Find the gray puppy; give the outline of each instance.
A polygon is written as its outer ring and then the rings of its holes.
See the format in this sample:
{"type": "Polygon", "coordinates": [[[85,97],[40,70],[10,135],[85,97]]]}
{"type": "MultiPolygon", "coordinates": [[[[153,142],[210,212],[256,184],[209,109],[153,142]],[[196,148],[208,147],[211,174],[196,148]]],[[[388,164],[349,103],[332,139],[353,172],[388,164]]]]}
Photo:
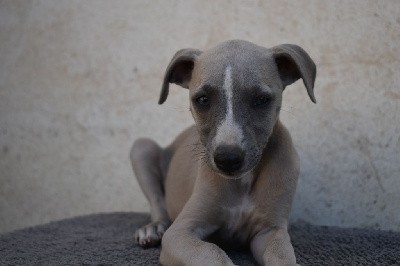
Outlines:
{"type": "Polygon", "coordinates": [[[166,70],[159,103],[163,103],[168,95],[170,82],[189,89],[191,112],[196,124],[182,132],[170,146],[162,149],[151,139],[140,139],[135,142],[130,153],[134,172],[143,191],[150,203],[152,223],[137,230],[136,239],[142,247],[158,245],[162,238],[161,263],[165,265],[234,265],[226,254],[218,245],[204,240],[214,239],[221,243],[237,246],[249,245],[256,261],[263,265],[296,265],[296,259],[287,229],[290,212],[299,173],[299,159],[287,130],[279,120],[283,89],[302,77],[310,99],[315,102],[313,90],[317,67],[307,53],[299,46],[288,44],[279,45],[269,49],[242,40],[231,40],[204,52],[194,49],[182,49],[175,54],[166,70]]]}

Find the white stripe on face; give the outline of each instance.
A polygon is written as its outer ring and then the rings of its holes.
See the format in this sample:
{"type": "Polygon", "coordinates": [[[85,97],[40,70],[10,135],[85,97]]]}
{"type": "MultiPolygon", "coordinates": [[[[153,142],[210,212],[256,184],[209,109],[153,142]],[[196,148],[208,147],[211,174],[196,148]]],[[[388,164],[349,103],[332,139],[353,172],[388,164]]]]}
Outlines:
{"type": "Polygon", "coordinates": [[[233,108],[233,95],[232,74],[232,70],[231,66],[228,66],[225,71],[223,87],[223,90],[225,93],[227,107],[226,105],[226,111],[224,120],[220,124],[217,129],[214,144],[215,149],[218,145],[224,144],[231,145],[236,145],[240,146],[243,138],[243,133],[239,125],[234,121],[233,108]]]}

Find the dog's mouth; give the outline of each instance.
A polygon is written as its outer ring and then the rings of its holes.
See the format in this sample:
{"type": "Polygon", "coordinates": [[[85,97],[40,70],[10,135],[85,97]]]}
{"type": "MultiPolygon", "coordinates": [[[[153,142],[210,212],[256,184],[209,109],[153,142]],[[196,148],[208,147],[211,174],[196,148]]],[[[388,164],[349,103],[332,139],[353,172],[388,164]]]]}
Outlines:
{"type": "Polygon", "coordinates": [[[241,179],[245,176],[246,176],[254,170],[254,166],[253,168],[247,170],[234,172],[223,172],[219,170],[216,171],[218,175],[224,178],[224,179],[233,180],[237,180],[241,179]]]}
{"type": "Polygon", "coordinates": [[[224,178],[226,179],[230,179],[234,180],[239,179],[243,176],[239,173],[228,173],[220,172],[219,170],[218,174],[224,178]]]}
{"type": "Polygon", "coordinates": [[[218,172],[218,174],[226,179],[240,179],[244,172],[245,172],[243,168],[238,168],[234,170],[227,169],[218,165],[214,162],[212,165],[212,167],[217,174],[218,172]]]}
{"type": "Polygon", "coordinates": [[[220,165],[215,162],[215,160],[210,160],[210,158],[207,159],[208,163],[215,172],[222,177],[226,179],[240,179],[244,176],[247,176],[249,173],[254,172],[257,167],[260,157],[256,155],[250,154],[245,154],[242,162],[237,164],[233,164],[231,167],[225,166],[220,165]],[[248,156],[251,158],[253,159],[249,159],[248,156]]]}

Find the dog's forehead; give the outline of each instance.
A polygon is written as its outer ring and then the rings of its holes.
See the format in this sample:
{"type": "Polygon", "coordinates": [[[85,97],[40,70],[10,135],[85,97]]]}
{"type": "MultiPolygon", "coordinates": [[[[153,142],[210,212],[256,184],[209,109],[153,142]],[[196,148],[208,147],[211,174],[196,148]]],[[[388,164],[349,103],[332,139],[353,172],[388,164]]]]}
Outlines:
{"type": "Polygon", "coordinates": [[[225,79],[226,70],[229,68],[232,76],[232,82],[239,87],[249,87],[258,85],[260,83],[264,83],[274,78],[278,77],[275,63],[270,50],[246,41],[228,41],[202,53],[199,57],[196,63],[195,75],[199,83],[206,83],[217,88],[222,86],[225,79]]]}

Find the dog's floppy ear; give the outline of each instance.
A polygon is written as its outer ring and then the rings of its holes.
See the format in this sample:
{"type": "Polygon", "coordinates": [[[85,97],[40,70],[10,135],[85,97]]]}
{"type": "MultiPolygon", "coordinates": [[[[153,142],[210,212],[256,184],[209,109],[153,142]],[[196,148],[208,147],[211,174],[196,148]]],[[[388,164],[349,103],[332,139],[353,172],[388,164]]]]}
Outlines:
{"type": "Polygon", "coordinates": [[[272,48],[273,55],[278,68],[279,74],[284,86],[285,87],[291,84],[300,78],[302,78],[310,99],[316,104],[316,101],[314,94],[314,85],[316,74],[316,68],[315,64],[308,54],[300,47],[296,45],[290,44],[282,44],[272,48]]]}
{"type": "Polygon", "coordinates": [[[201,54],[201,51],[194,49],[188,48],[186,49],[182,49],[177,52],[172,59],[167,68],[165,74],[158,104],[164,103],[167,98],[169,91],[169,83],[173,83],[181,86],[187,89],[190,81],[195,60],[197,56],[201,54]]]}

